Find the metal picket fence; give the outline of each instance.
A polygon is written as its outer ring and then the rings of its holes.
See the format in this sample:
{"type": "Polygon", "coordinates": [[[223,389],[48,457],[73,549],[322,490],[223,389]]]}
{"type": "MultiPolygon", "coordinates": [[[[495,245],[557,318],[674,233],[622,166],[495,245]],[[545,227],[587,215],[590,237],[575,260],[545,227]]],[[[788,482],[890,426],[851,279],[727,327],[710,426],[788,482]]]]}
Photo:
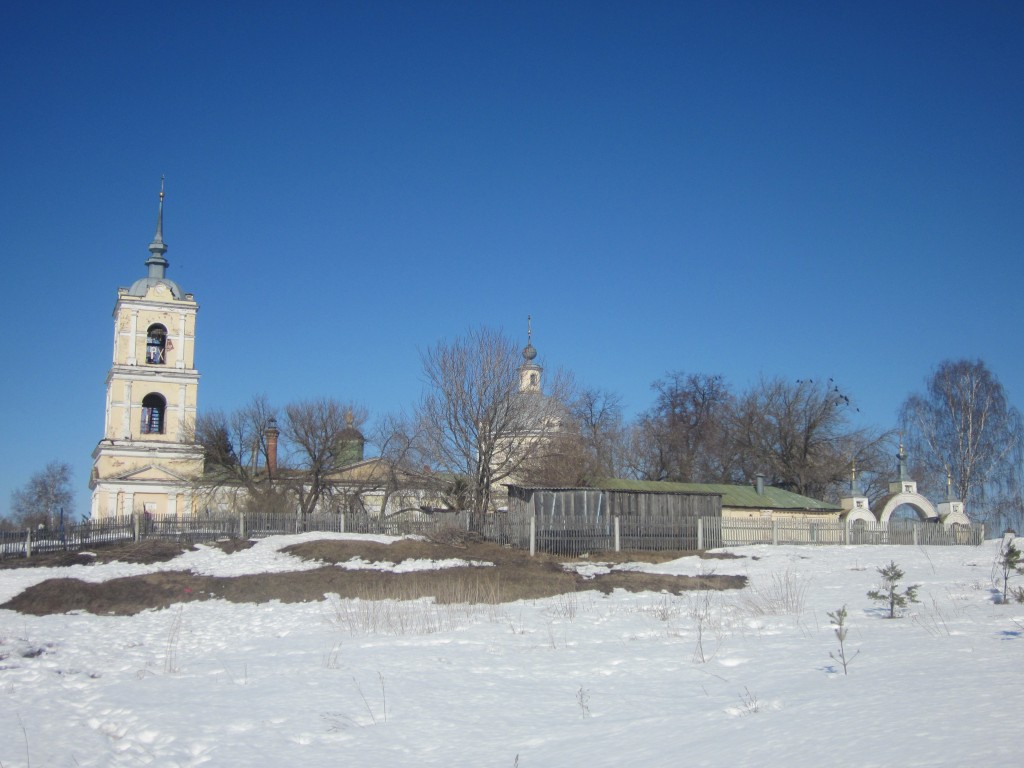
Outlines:
{"type": "Polygon", "coordinates": [[[81,551],[94,545],[135,540],[134,524],[131,517],[110,518],[101,524],[86,521],[78,523],[67,523],[52,529],[47,528],[18,531],[0,531],[0,559],[15,557],[27,557],[34,553],[69,551],[81,551]]]}

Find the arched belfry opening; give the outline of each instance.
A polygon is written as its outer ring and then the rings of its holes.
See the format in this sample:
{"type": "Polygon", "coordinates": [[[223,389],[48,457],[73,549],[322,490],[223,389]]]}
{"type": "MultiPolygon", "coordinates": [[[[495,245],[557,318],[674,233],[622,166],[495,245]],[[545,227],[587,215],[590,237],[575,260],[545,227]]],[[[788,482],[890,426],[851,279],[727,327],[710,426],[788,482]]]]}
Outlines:
{"type": "Polygon", "coordinates": [[[166,327],[161,324],[157,323],[150,326],[147,331],[146,350],[146,360],[147,364],[160,365],[166,364],[166,355],[168,343],[166,327]]]}
{"type": "Polygon", "coordinates": [[[165,434],[166,399],[158,393],[150,393],[143,398],[142,405],[141,428],[142,434],[165,434]]]}

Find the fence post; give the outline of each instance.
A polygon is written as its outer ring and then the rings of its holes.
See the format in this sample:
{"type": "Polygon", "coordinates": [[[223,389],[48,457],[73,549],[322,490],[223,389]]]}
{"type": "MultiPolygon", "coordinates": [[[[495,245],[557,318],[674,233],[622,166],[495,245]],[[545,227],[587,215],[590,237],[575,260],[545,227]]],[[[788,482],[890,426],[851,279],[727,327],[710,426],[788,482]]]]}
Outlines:
{"type": "Polygon", "coordinates": [[[239,511],[239,538],[245,541],[246,537],[245,515],[244,511],[239,511]]]}
{"type": "Polygon", "coordinates": [[[773,519],[771,523],[772,527],[772,544],[778,546],[778,521],[773,519]]]}
{"type": "Polygon", "coordinates": [[[30,528],[26,530],[26,545],[25,549],[26,553],[26,558],[31,557],[32,549],[32,545],[31,530],[30,528]]]}
{"type": "Polygon", "coordinates": [[[137,513],[132,512],[132,516],[134,533],[134,541],[138,544],[141,540],[141,516],[137,513]]]}
{"type": "Polygon", "coordinates": [[[339,510],[339,533],[346,533],[346,517],[345,510],[339,510]]]}
{"type": "Polygon", "coordinates": [[[621,552],[620,537],[620,515],[614,515],[614,552],[621,552]]]}
{"type": "Polygon", "coordinates": [[[918,525],[915,521],[912,528],[913,540],[913,545],[916,546],[918,545],[918,525]]]}
{"type": "Polygon", "coordinates": [[[536,513],[530,517],[530,555],[534,556],[536,552],[536,513]]]}
{"type": "Polygon", "coordinates": [[[700,551],[704,549],[703,538],[703,517],[697,517],[697,550],[700,551]]]}
{"type": "Polygon", "coordinates": [[[848,519],[844,525],[843,536],[844,544],[848,546],[850,543],[850,525],[848,519]]]}

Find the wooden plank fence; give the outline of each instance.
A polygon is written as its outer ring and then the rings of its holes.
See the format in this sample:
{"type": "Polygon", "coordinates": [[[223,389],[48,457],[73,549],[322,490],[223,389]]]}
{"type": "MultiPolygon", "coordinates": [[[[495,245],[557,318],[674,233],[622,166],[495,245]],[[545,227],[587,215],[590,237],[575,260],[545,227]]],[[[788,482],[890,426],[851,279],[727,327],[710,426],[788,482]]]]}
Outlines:
{"type": "Polygon", "coordinates": [[[761,520],[757,519],[743,520],[726,518],[722,522],[721,541],[723,546],[763,544],[780,544],[841,545],[849,543],[846,523],[839,521],[824,521],[792,519],[761,520]]]}

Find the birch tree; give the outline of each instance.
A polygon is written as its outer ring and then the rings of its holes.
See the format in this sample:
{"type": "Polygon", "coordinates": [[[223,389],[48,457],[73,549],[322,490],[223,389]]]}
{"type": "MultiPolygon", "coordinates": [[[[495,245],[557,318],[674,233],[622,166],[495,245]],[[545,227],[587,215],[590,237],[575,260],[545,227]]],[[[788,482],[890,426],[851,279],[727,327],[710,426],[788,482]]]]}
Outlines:
{"type": "Polygon", "coordinates": [[[73,513],[73,496],[70,485],[71,467],[66,462],[52,461],[41,470],[33,474],[22,488],[16,490],[12,493],[10,510],[12,521],[20,527],[35,527],[43,525],[55,528],[63,511],[65,519],[73,513]]]}
{"type": "Polygon", "coordinates": [[[1002,385],[982,360],[944,360],[927,380],[925,393],[911,394],[901,408],[901,421],[911,460],[920,468],[923,488],[938,496],[946,486],[948,476],[954,492],[967,506],[967,513],[978,519],[1017,525],[1021,523],[1020,480],[1024,426],[1020,412],[1009,403],[1002,385]]]}

